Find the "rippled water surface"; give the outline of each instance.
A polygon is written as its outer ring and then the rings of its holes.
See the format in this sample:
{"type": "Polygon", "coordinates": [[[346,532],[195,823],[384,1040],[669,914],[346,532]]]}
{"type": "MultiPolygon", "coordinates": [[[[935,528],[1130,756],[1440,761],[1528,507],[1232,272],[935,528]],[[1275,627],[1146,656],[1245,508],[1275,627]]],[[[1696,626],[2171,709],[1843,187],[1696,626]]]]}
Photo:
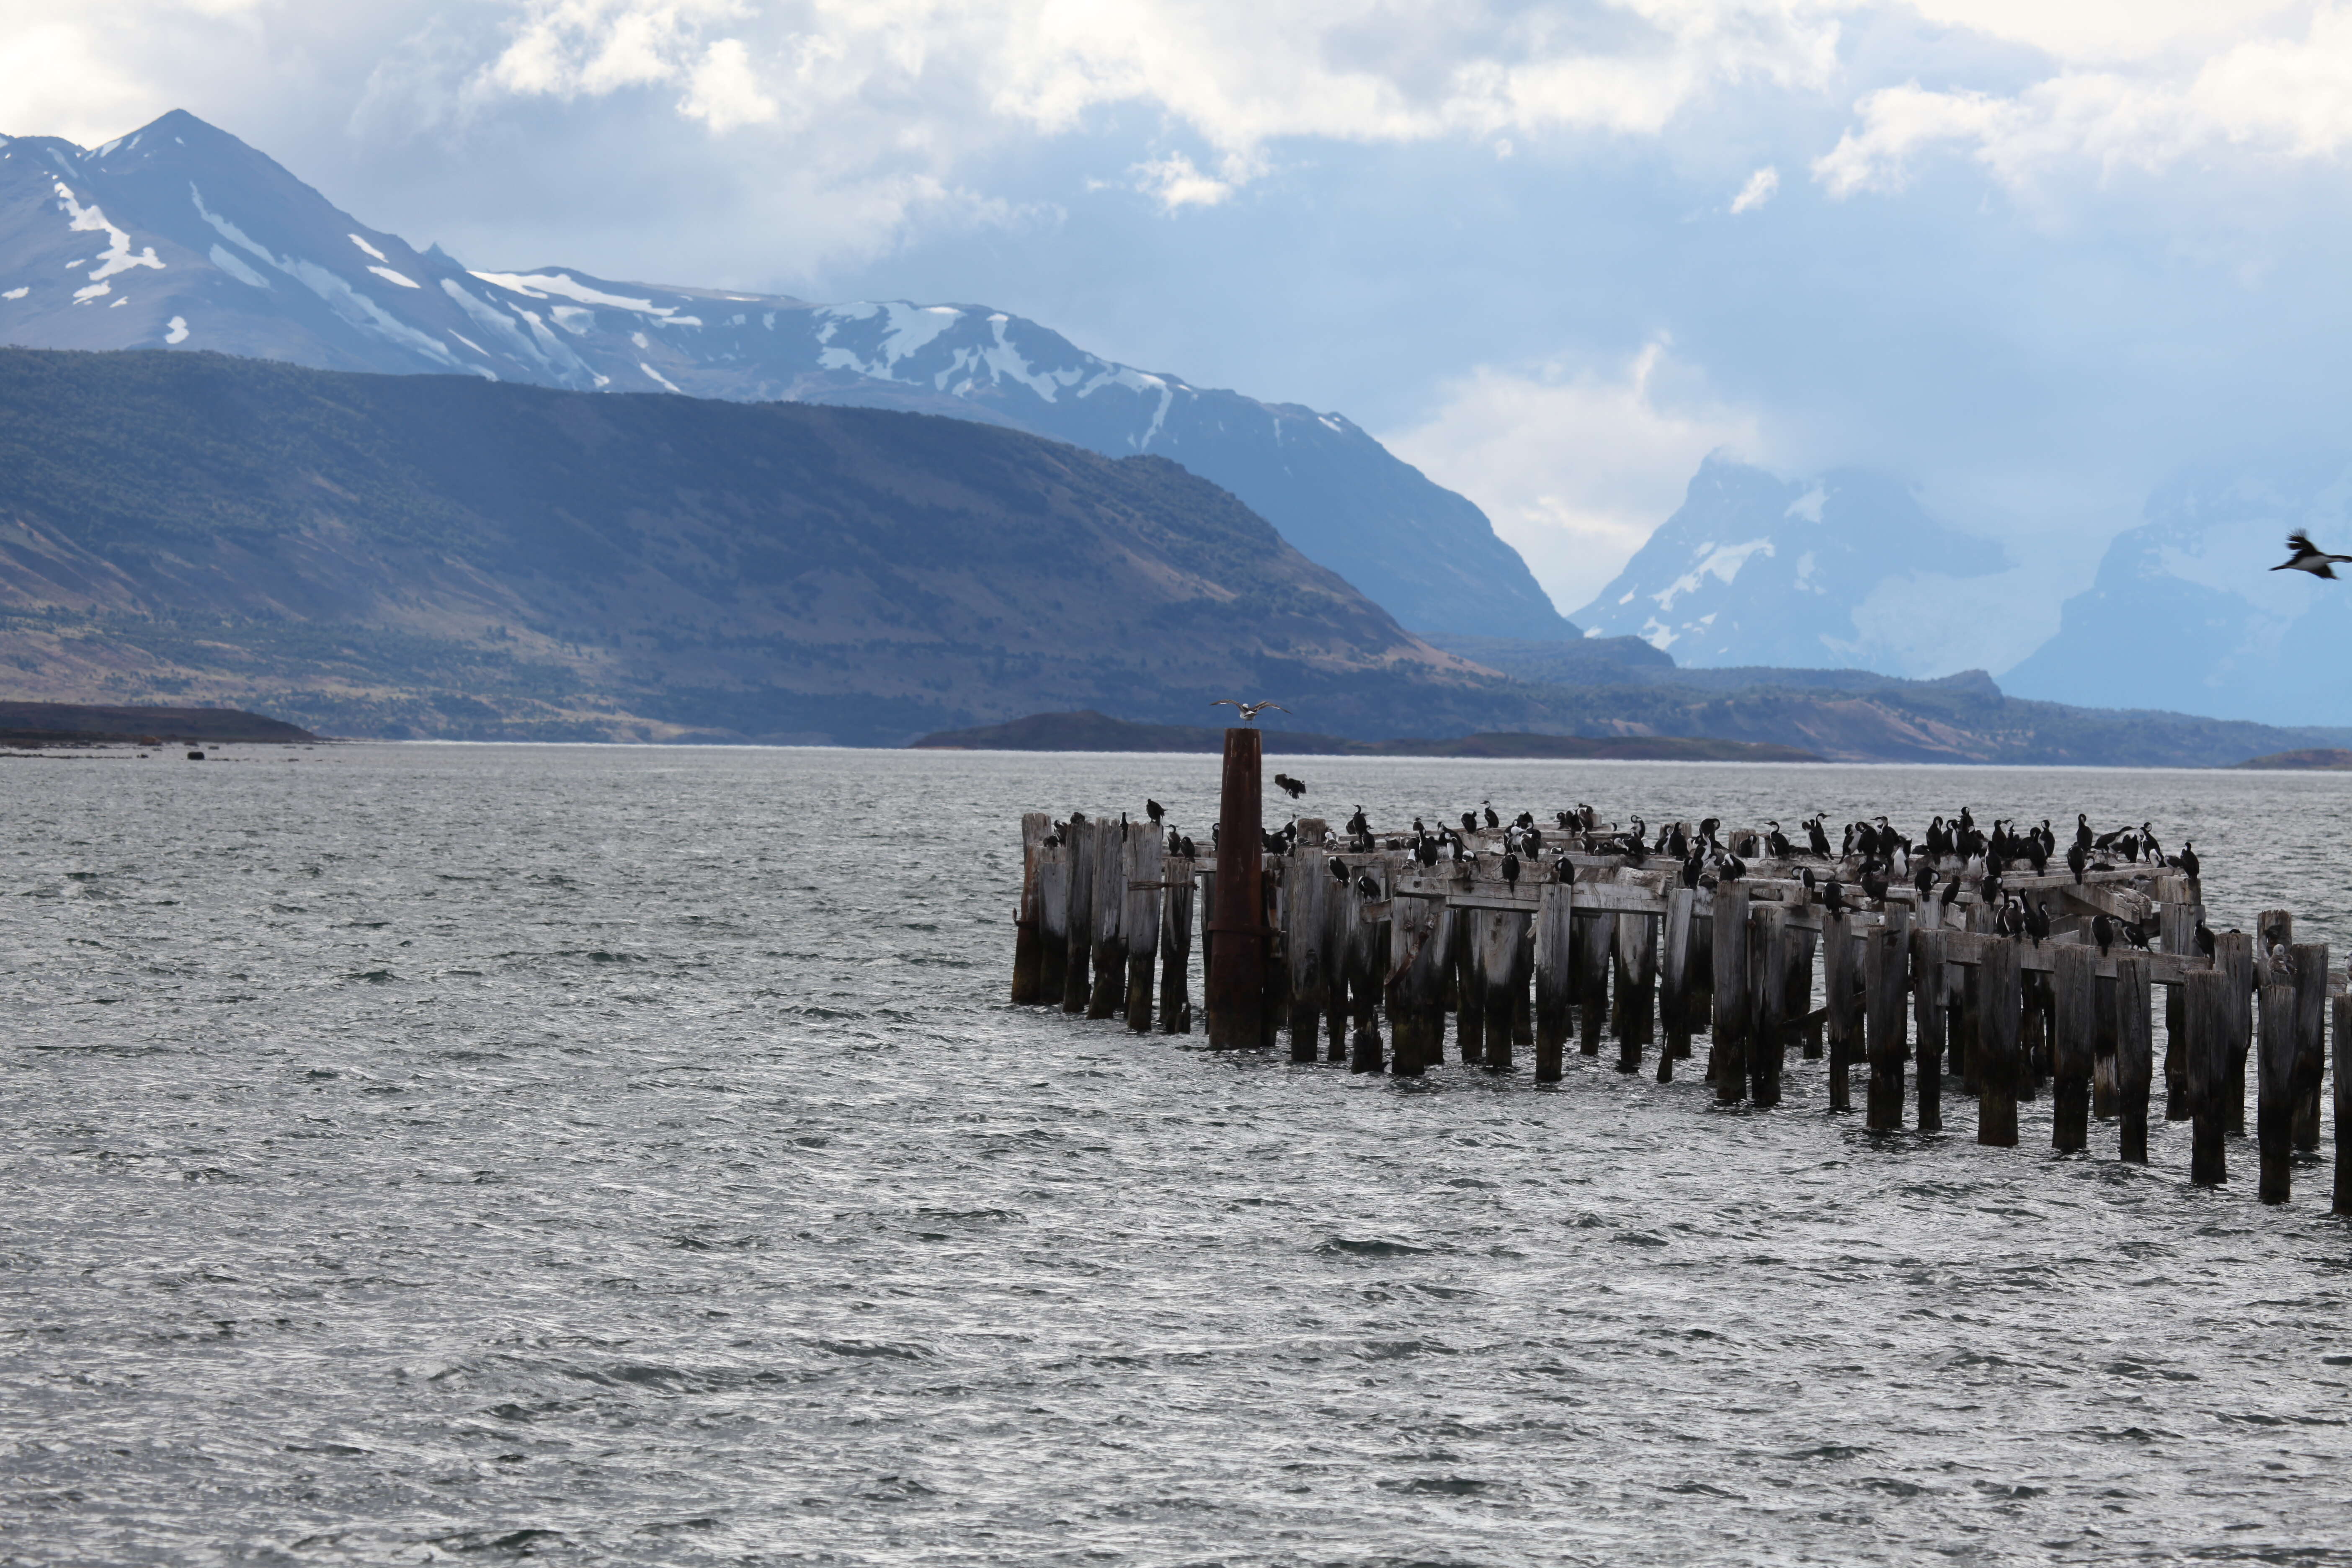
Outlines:
{"type": "MultiPolygon", "coordinates": [[[[2049,1155],[2047,1098],[2021,1108],[2023,1147],[1980,1151],[1957,1093],[1947,1135],[1873,1137],[1823,1110],[1820,1064],[1794,1062],[1782,1109],[1718,1112],[1696,1081],[1661,1086],[1576,1054],[1556,1089],[1450,1066],[1418,1084],[1207,1051],[1006,1004],[1021,809],[1138,808],[1150,792],[1205,838],[1214,759],[351,745],[180,760],[0,761],[0,1561],[21,1563],[413,1562],[1339,1563],[2352,1561],[2352,1234],[2326,1216],[2328,1166],[2302,1167],[2290,1208],[2253,1203],[2251,1145],[2232,1143],[2231,1187],[2190,1190],[2184,1126],[2157,1126],[2147,1169],[2116,1164],[2113,1126],[2095,1127],[2087,1158],[2049,1155]]],[[[2346,780],[2210,773],[1284,760],[1329,816],[1569,805],[1738,819],[1947,811],[2138,822],[2197,840],[2216,927],[2289,904],[2304,937],[2352,941],[2346,780]]]]}

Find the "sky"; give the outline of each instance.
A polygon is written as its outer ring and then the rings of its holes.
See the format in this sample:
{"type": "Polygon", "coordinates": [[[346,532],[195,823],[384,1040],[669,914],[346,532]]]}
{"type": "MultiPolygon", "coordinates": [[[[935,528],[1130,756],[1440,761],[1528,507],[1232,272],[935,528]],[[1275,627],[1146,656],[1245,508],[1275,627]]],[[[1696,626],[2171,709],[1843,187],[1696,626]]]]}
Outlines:
{"type": "Polygon", "coordinates": [[[1855,465],[1899,475],[1948,523],[2002,541],[2015,568],[1937,605],[1922,665],[2003,667],[2030,653],[2155,487],[2183,466],[2339,442],[2352,300],[2346,155],[2352,143],[2352,5],[2235,0],[1922,0],[1910,5],[1760,0],[0,0],[0,131],[100,142],[179,107],[268,152],[361,219],[487,269],[558,263],[614,278],[847,298],[983,303],[1037,319],[1094,353],[1202,384],[1344,413],[1486,510],[1564,610],[1588,600],[1675,506],[1702,457],[1719,447],[1790,476],[1855,465]]]}

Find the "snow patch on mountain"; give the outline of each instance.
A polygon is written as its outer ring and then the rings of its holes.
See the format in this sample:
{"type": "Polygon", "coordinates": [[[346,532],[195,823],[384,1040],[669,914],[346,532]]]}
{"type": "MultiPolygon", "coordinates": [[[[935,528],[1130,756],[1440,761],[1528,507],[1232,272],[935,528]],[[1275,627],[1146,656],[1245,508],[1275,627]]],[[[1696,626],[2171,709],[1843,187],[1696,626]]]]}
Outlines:
{"type": "Polygon", "coordinates": [[[81,204],[69,187],[61,181],[53,184],[59,208],[68,216],[70,231],[101,233],[108,237],[108,247],[99,258],[100,264],[86,276],[94,283],[135,268],[149,268],[160,270],[165,266],[150,245],[133,255],[129,234],[110,222],[100,205],[81,204]]]}

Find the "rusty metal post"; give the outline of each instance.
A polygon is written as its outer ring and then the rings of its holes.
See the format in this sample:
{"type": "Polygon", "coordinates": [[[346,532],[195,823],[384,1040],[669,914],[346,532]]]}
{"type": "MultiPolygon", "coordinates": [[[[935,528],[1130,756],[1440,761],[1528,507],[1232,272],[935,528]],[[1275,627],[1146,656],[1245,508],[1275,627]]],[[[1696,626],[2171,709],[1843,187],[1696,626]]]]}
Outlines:
{"type": "Polygon", "coordinates": [[[1237,727],[1225,730],[1213,908],[1208,931],[1206,992],[1210,1044],[1213,1048],[1257,1048],[1264,1043],[1267,935],[1263,878],[1262,740],[1255,728],[1237,727]]]}

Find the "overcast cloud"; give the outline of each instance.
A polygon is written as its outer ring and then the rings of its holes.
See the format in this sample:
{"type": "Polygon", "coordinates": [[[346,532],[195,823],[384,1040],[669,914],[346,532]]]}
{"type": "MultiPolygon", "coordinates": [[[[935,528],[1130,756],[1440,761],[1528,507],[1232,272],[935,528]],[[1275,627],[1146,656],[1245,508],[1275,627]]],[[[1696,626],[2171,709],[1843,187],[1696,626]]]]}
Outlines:
{"type": "Polygon", "coordinates": [[[254,142],[362,218],[488,268],[562,262],[612,276],[844,298],[879,295],[992,303],[1040,319],[1098,353],[1201,382],[1343,411],[1486,508],[1565,608],[1582,603],[1671,509],[1700,455],[1720,445],[1790,472],[1858,463],[1905,474],[1953,522],[2002,538],[2021,570],[1921,658],[2002,666],[2025,653],[2155,481],[2184,461],[2338,442],[2347,326],[2344,154],[2352,140],[2352,5],[2167,1],[1926,0],[1908,5],[1723,0],[1381,5],[1370,0],[477,0],[460,4],[90,0],[71,8],[0,0],[0,129],[98,142],[182,106],[254,142]]]}

